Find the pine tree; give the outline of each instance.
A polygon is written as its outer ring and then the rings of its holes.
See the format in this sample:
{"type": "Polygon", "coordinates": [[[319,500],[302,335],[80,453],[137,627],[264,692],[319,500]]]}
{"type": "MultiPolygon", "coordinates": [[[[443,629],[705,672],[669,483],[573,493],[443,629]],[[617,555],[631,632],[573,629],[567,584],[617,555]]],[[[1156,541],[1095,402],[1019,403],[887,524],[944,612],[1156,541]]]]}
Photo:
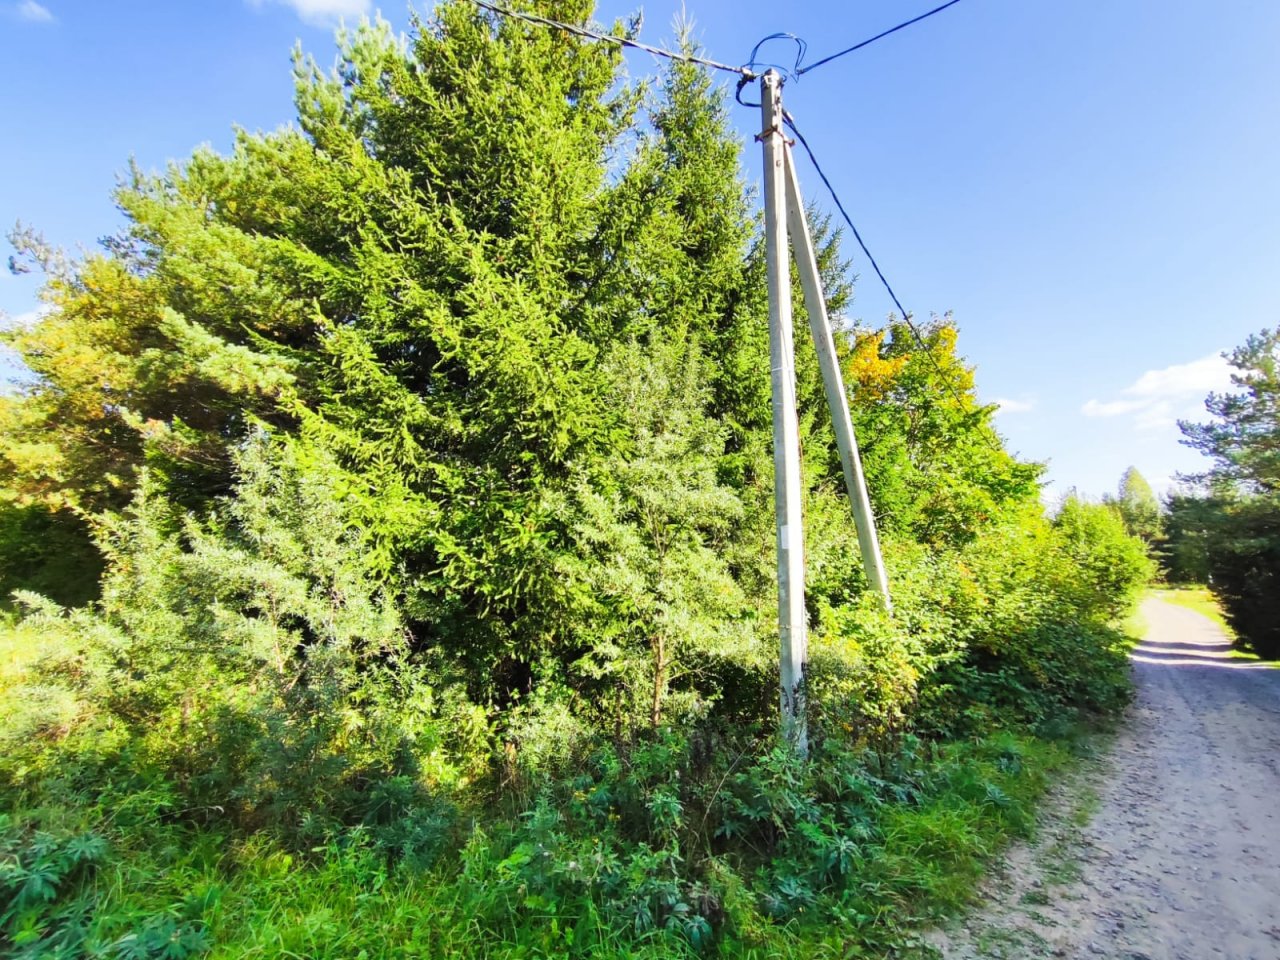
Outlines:
{"type": "Polygon", "coordinates": [[[1217,482],[1236,483],[1247,492],[1274,492],[1280,489],[1280,327],[1253,335],[1226,357],[1234,369],[1232,380],[1235,391],[1210,395],[1204,403],[1213,419],[1207,423],[1179,422],[1185,443],[1212,459],[1214,464],[1210,478],[1217,482]]]}

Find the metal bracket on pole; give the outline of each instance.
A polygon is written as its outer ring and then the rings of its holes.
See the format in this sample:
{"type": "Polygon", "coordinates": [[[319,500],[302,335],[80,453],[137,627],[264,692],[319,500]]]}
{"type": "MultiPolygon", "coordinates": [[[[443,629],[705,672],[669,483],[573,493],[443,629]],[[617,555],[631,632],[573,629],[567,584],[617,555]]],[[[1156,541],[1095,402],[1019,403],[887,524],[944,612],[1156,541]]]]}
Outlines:
{"type": "Polygon", "coordinates": [[[782,733],[802,757],[808,753],[806,713],[807,623],[804,594],[805,576],[799,436],[796,396],[790,278],[787,236],[786,140],[782,132],[781,76],[772,69],[761,78],[763,131],[758,138],[763,144],[764,157],[765,240],[768,287],[777,545],[782,733]]]}
{"type": "Polygon", "coordinates": [[[861,556],[869,585],[879,594],[886,609],[892,609],[888,583],[872,509],[849,409],[843,377],[840,369],[813,244],[801,197],[799,183],[790,149],[784,148],[786,176],[788,226],[801,281],[811,334],[815,345],[849,498],[852,506],[861,556]]]}

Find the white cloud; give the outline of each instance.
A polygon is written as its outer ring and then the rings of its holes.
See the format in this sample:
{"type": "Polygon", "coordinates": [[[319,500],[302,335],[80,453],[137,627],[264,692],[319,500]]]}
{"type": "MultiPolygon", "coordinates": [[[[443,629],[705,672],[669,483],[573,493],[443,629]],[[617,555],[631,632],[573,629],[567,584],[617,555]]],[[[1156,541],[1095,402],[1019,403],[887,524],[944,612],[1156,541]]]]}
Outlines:
{"type": "Polygon", "coordinates": [[[1231,386],[1230,376],[1231,368],[1226,359],[1218,352],[1194,361],[1145,372],[1133,383],[1121,391],[1118,397],[1105,401],[1091,399],[1082,406],[1082,414],[1093,417],[1131,416],[1138,428],[1146,430],[1162,429],[1174,425],[1178,419],[1194,418],[1203,413],[1203,402],[1208,393],[1228,390],[1231,386]]]}
{"type": "Polygon", "coordinates": [[[1035,400],[1021,400],[1009,398],[997,398],[991,401],[991,402],[998,406],[998,413],[1003,414],[1013,414],[1029,412],[1035,408],[1035,400]]]}
{"type": "Polygon", "coordinates": [[[55,18],[50,10],[34,0],[25,0],[14,5],[13,11],[19,20],[35,23],[44,23],[53,22],[55,18]]]}
{"type": "Polygon", "coordinates": [[[371,0],[248,0],[253,6],[258,7],[268,2],[284,4],[292,8],[306,22],[317,25],[331,25],[345,18],[354,19],[369,12],[372,5],[371,0]]]}

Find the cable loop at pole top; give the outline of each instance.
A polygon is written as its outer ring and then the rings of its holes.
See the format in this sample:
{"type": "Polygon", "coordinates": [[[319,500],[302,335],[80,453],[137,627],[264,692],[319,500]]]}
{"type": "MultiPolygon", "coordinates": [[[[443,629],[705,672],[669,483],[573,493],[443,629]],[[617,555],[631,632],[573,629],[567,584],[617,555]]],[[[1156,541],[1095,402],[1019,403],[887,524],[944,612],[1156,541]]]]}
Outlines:
{"type": "Polygon", "coordinates": [[[786,78],[792,78],[797,76],[803,59],[807,52],[807,42],[802,38],[792,33],[786,32],[779,32],[768,35],[756,43],[744,68],[756,76],[763,72],[760,68],[776,70],[786,78]],[[796,44],[797,48],[793,66],[788,68],[776,63],[758,60],[760,48],[773,40],[791,40],[796,44]]]}

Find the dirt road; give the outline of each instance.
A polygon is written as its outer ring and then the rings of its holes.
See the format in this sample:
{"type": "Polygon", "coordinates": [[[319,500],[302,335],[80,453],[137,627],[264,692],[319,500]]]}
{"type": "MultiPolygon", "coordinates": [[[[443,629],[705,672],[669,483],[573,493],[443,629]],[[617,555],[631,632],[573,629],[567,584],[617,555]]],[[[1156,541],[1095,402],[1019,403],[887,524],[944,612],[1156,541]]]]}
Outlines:
{"type": "Polygon", "coordinates": [[[1069,958],[1115,960],[1280,960],[1280,669],[1234,658],[1219,626],[1196,612],[1150,598],[1141,610],[1150,629],[1133,655],[1137,699],[1089,794],[1081,783],[1066,788],[1035,846],[1012,852],[1006,870],[989,886],[989,905],[951,931],[930,938],[946,960],[1069,958]]]}

